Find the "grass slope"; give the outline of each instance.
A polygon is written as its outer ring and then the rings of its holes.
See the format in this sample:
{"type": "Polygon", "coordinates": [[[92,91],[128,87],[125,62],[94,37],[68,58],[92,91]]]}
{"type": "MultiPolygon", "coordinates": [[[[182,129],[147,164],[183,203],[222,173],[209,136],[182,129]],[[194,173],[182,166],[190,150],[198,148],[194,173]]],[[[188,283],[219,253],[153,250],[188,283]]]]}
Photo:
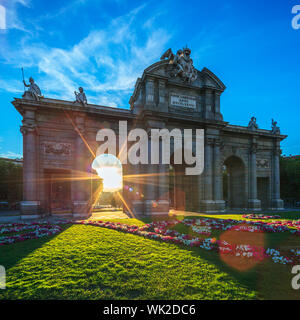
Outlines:
{"type": "MultiPolygon", "coordinates": [[[[93,226],[73,225],[67,227],[63,232],[55,236],[8,245],[0,248],[0,264],[5,266],[7,271],[7,290],[0,290],[0,299],[254,299],[269,299],[300,299],[300,293],[291,288],[291,266],[279,265],[267,260],[253,267],[249,272],[239,272],[222,261],[217,252],[210,252],[197,248],[187,248],[182,246],[146,239],[142,237],[93,226]]],[[[132,219],[119,221],[142,226],[143,222],[132,219]]]]}

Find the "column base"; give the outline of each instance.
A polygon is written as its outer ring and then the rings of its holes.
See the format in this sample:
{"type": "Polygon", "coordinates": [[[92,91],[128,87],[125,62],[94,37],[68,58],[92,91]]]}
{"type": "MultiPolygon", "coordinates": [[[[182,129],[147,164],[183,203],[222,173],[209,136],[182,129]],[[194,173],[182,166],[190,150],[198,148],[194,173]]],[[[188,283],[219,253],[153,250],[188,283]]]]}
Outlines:
{"type": "Polygon", "coordinates": [[[147,215],[165,215],[169,214],[169,201],[167,200],[157,200],[159,201],[153,200],[145,200],[144,205],[144,214],[147,215]]]}
{"type": "Polygon", "coordinates": [[[40,201],[23,201],[20,203],[20,207],[21,219],[34,219],[39,218],[41,217],[40,206],[40,201]]]}
{"type": "Polygon", "coordinates": [[[249,199],[248,202],[248,208],[254,211],[260,211],[261,209],[261,201],[258,199],[249,199]]]}
{"type": "Polygon", "coordinates": [[[284,201],[281,199],[273,199],[271,202],[271,209],[274,210],[283,210],[284,208],[284,201]]]}
{"type": "Polygon", "coordinates": [[[88,205],[88,201],[73,201],[73,212],[72,214],[74,218],[87,218],[91,216],[91,213],[90,208],[88,205]]]}
{"type": "Polygon", "coordinates": [[[168,105],[165,103],[159,103],[158,106],[158,110],[161,112],[168,112],[168,105]]]}
{"type": "Polygon", "coordinates": [[[137,200],[133,200],[135,201],[132,201],[132,209],[134,214],[139,215],[143,215],[144,213],[144,201],[137,200]]]}
{"type": "Polygon", "coordinates": [[[219,212],[224,212],[225,210],[225,201],[223,200],[215,200],[215,209],[219,212]]]}
{"type": "Polygon", "coordinates": [[[225,211],[225,201],[223,200],[201,200],[200,203],[200,208],[199,208],[201,212],[210,213],[214,213],[221,212],[225,211]]]}

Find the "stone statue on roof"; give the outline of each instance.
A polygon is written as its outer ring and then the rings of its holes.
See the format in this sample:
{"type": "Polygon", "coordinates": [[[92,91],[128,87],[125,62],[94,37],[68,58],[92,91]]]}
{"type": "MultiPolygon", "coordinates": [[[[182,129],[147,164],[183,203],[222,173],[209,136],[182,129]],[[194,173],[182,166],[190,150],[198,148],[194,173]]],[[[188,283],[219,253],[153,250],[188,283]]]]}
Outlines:
{"type": "Polygon", "coordinates": [[[169,73],[171,77],[179,77],[185,82],[191,83],[197,79],[197,71],[194,67],[193,65],[193,61],[190,56],[191,52],[191,50],[187,47],[186,47],[181,50],[180,48],[177,52],[175,56],[170,48],[162,55],[160,59],[162,60],[167,59],[169,60],[169,64],[173,66],[172,70],[169,73]]]}
{"type": "Polygon", "coordinates": [[[248,124],[248,128],[249,130],[253,130],[253,131],[259,128],[258,127],[258,126],[256,122],[256,118],[255,117],[251,117],[251,119],[248,124]]]}
{"type": "Polygon", "coordinates": [[[38,101],[39,101],[42,96],[41,91],[38,85],[35,83],[33,78],[31,76],[29,79],[29,84],[26,84],[25,80],[23,80],[24,86],[30,88],[24,92],[23,97],[24,97],[28,94],[34,99],[38,101]]]}
{"type": "Polygon", "coordinates": [[[277,125],[277,122],[272,119],[272,134],[280,134],[280,129],[277,125]]]}
{"type": "Polygon", "coordinates": [[[87,102],[87,100],[86,96],[82,87],[80,87],[78,88],[79,92],[74,91],[74,92],[76,99],[74,102],[75,103],[77,102],[83,105],[84,106],[86,106],[87,102]]]}

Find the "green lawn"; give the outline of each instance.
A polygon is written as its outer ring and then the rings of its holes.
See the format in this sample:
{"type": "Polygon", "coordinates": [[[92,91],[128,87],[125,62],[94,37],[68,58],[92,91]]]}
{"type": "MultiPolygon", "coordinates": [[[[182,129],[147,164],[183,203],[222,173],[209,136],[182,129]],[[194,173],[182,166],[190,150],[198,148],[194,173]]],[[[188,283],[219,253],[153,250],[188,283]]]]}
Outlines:
{"type": "MultiPolygon", "coordinates": [[[[22,242],[0,247],[0,264],[5,266],[7,271],[7,290],[0,290],[0,299],[270,299],[300,299],[300,291],[296,291],[291,288],[291,266],[279,265],[267,260],[246,272],[238,272],[220,259],[218,253],[196,248],[188,248],[181,246],[148,239],[138,236],[93,226],[73,225],[67,226],[63,232],[55,236],[22,242]]],[[[143,222],[132,219],[121,219],[120,223],[143,224],[143,222]]],[[[278,244],[286,241],[287,235],[276,240],[271,237],[268,241],[274,241],[278,244]]]]}
{"type": "MultiPolygon", "coordinates": [[[[242,217],[245,213],[236,213],[234,214],[197,214],[197,216],[193,216],[193,218],[205,217],[212,218],[226,219],[243,220],[249,220],[253,221],[253,219],[246,219],[242,217]]],[[[273,215],[281,216],[281,220],[295,220],[300,219],[300,211],[291,211],[287,212],[278,212],[274,213],[270,212],[265,214],[271,216],[273,215]]],[[[269,221],[273,219],[265,219],[267,220],[262,220],[265,221],[269,221]]],[[[182,219],[186,217],[182,216],[181,216],[182,219]]],[[[260,214],[259,212],[256,214],[260,214]]]]}

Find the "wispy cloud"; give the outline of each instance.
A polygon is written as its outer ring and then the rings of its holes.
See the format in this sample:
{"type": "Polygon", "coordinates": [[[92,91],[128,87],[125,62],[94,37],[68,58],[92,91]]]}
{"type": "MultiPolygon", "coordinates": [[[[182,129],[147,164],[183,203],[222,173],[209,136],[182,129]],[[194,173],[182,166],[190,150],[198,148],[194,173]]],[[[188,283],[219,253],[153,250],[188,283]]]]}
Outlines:
{"type": "Polygon", "coordinates": [[[0,151],[0,157],[3,158],[8,158],[13,159],[20,158],[24,157],[22,155],[11,151],[8,151],[6,152],[1,153],[0,151]]]}
{"type": "MultiPolygon", "coordinates": [[[[0,80],[0,91],[7,91],[12,93],[16,93],[18,94],[23,93],[22,87],[22,83],[20,86],[20,81],[16,80],[12,80],[8,81],[1,79],[0,80]]],[[[0,141],[1,143],[1,139],[0,141]]]]}
{"type": "Polygon", "coordinates": [[[61,16],[67,13],[71,10],[75,8],[81,8],[79,7],[89,1],[87,0],[75,0],[71,1],[68,1],[70,2],[66,5],[59,8],[53,13],[48,13],[44,15],[42,15],[35,19],[34,22],[36,23],[41,21],[53,19],[61,16]]]}
{"type": "Polygon", "coordinates": [[[25,26],[19,17],[18,13],[18,9],[20,5],[21,6],[29,8],[31,4],[31,0],[4,0],[3,3],[4,8],[5,6],[6,12],[6,28],[9,29],[15,29],[27,32],[29,32],[29,31],[25,26]]]}
{"type": "MultiPolygon", "coordinates": [[[[143,14],[144,6],[140,6],[127,14],[114,19],[106,28],[91,31],[86,37],[82,39],[70,49],[48,47],[44,44],[24,41],[18,50],[5,57],[6,63],[19,67],[23,66],[27,68],[38,68],[39,75],[33,75],[45,96],[66,99],[74,99],[74,91],[79,86],[83,86],[87,94],[88,102],[112,106],[126,106],[129,93],[133,91],[134,84],[136,79],[148,65],[152,63],[161,55],[172,35],[162,28],[153,28],[153,17],[141,28],[139,24],[135,23],[137,16],[143,14]]],[[[16,82],[8,81],[5,86],[5,90],[17,92],[15,88],[16,82]]]]}
{"type": "MultiPolygon", "coordinates": [[[[3,158],[14,158],[12,159],[18,158],[22,158],[22,155],[18,153],[11,151],[5,151],[1,150],[3,149],[1,145],[0,147],[0,157],[3,158]]],[[[3,142],[4,140],[1,136],[0,138],[0,142],[3,142]]]]}

